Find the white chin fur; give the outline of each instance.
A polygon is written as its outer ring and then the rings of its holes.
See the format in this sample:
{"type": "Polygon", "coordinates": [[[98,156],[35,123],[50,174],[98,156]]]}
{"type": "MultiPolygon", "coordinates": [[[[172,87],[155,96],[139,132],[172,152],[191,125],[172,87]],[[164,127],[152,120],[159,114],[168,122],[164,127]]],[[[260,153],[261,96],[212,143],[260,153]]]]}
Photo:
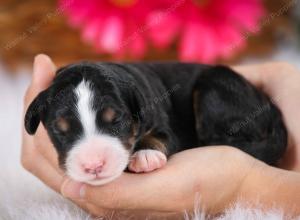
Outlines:
{"type": "Polygon", "coordinates": [[[113,137],[106,135],[102,135],[98,135],[81,141],[72,148],[67,155],[66,160],[66,167],[67,175],[73,179],[80,182],[84,182],[93,185],[99,185],[107,183],[120,176],[129,163],[129,153],[121,143],[118,138],[113,137]],[[91,162],[96,159],[99,154],[99,158],[105,159],[105,164],[102,171],[99,175],[100,178],[95,178],[95,176],[90,174],[85,173],[82,168],[82,164],[91,162]]]}
{"type": "Polygon", "coordinates": [[[115,176],[108,177],[101,179],[96,179],[88,181],[85,181],[85,183],[96,186],[103,185],[112,181],[115,179],[117,179],[122,173],[122,172],[117,175],[113,175],[115,176]]]}

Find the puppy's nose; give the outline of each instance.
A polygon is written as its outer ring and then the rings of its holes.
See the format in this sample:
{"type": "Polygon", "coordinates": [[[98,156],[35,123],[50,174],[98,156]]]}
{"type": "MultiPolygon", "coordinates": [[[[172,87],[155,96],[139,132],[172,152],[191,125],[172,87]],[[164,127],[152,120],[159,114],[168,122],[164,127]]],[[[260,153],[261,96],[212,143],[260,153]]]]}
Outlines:
{"type": "Polygon", "coordinates": [[[96,175],[102,172],[104,164],[102,161],[101,163],[93,164],[84,165],[84,172],[88,174],[92,174],[96,175]]]}

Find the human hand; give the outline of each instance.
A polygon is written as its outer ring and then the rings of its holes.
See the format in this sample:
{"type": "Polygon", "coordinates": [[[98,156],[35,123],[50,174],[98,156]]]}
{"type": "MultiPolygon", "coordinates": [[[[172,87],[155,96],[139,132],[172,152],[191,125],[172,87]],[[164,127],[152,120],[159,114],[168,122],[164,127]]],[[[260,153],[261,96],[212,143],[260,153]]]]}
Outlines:
{"type": "MultiPolygon", "coordinates": [[[[256,167],[264,167],[266,166],[242,152],[236,149],[228,147],[217,147],[201,148],[183,152],[178,154],[171,158],[166,167],[149,174],[123,174],[120,178],[113,182],[104,186],[96,187],[89,186],[74,182],[68,179],[64,179],[62,172],[58,167],[57,156],[44,128],[40,126],[35,136],[30,136],[23,130],[22,162],[24,167],[35,175],[56,191],[61,191],[67,197],[72,199],[79,205],[95,215],[103,215],[113,209],[128,210],[141,210],[146,209],[160,211],[180,211],[184,209],[192,209],[194,204],[195,194],[197,191],[201,197],[201,202],[209,210],[213,212],[221,209],[238,195],[237,184],[233,183],[242,183],[246,174],[256,167]],[[223,159],[219,158],[223,154],[223,159]]],[[[26,94],[25,101],[25,110],[28,105],[38,93],[49,85],[54,76],[55,68],[50,59],[44,56],[38,56],[35,60],[35,64],[33,77],[33,81],[26,94]]]]}
{"type": "MultiPolygon", "coordinates": [[[[129,209],[134,210],[148,209],[160,211],[177,211],[185,209],[192,208],[194,203],[194,193],[198,191],[201,195],[201,199],[210,209],[212,204],[216,207],[220,208],[225,200],[230,200],[233,189],[235,188],[233,183],[242,181],[242,172],[238,172],[235,167],[242,168],[241,163],[245,165],[244,170],[247,170],[251,163],[246,161],[254,159],[235,149],[227,147],[209,148],[197,149],[180,153],[171,158],[168,164],[165,168],[149,174],[125,174],[115,181],[104,186],[98,187],[88,186],[76,183],[68,179],[66,181],[62,172],[58,166],[57,155],[44,128],[41,124],[35,136],[30,136],[23,130],[22,161],[23,166],[32,173],[57,192],[61,190],[64,195],[72,199],[83,208],[96,215],[102,215],[108,212],[112,209],[129,209]],[[222,186],[223,195],[220,198],[220,204],[210,200],[216,197],[218,190],[207,179],[219,184],[218,189],[222,186]],[[223,160],[232,161],[229,163],[226,162],[227,171],[222,173],[223,179],[220,175],[220,170],[225,170],[223,160]],[[222,185],[224,181],[228,182],[226,185],[231,189],[226,190],[222,185]],[[81,191],[83,198],[78,198],[81,186],[85,187],[81,191]],[[196,160],[201,162],[195,170],[196,160]],[[240,157],[249,159],[241,161],[240,157]],[[200,173],[202,180],[198,179],[200,173]],[[236,170],[235,175],[231,170],[236,170]],[[212,187],[216,189],[208,189],[212,187]]],[[[55,67],[49,57],[44,55],[40,55],[35,58],[34,67],[33,80],[26,93],[24,106],[24,110],[39,92],[48,87],[54,76],[55,67]]]]}
{"type": "Polygon", "coordinates": [[[226,146],[209,147],[197,148],[181,152],[176,154],[171,157],[165,167],[149,173],[139,174],[124,173],[121,177],[103,186],[93,186],[73,181],[69,179],[62,186],[61,190],[63,195],[75,201],[88,202],[98,208],[89,211],[98,216],[108,215],[111,210],[123,210],[134,211],[143,210],[165,212],[180,212],[193,210],[196,201],[199,200],[200,208],[204,209],[207,213],[214,214],[222,211],[238,198],[240,190],[244,184],[248,183],[248,175],[268,168],[269,166],[257,160],[245,153],[235,148],[226,146]]]}

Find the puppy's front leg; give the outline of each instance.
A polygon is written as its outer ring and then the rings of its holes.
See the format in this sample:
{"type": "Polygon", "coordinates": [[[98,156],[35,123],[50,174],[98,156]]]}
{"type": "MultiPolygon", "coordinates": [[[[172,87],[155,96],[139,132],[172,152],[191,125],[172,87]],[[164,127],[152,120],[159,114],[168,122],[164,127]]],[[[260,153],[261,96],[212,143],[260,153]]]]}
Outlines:
{"type": "Polygon", "coordinates": [[[136,152],[132,155],[131,160],[128,166],[128,169],[133,172],[140,173],[145,172],[149,172],[162,167],[166,164],[167,160],[167,149],[165,143],[161,140],[150,133],[146,135],[136,144],[135,151],[136,152]]]}

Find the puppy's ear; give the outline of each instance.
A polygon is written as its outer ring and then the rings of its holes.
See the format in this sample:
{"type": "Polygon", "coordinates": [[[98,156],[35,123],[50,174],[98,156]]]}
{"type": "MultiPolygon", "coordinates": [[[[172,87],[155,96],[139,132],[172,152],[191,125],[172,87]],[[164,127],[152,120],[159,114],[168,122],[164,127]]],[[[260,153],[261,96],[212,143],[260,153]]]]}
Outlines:
{"type": "Polygon", "coordinates": [[[41,120],[41,118],[44,114],[47,108],[47,104],[48,104],[47,100],[48,94],[47,90],[45,90],[38,95],[29,106],[25,115],[25,119],[24,120],[25,124],[25,128],[27,132],[31,135],[35,134],[36,131],[41,120]]]}

